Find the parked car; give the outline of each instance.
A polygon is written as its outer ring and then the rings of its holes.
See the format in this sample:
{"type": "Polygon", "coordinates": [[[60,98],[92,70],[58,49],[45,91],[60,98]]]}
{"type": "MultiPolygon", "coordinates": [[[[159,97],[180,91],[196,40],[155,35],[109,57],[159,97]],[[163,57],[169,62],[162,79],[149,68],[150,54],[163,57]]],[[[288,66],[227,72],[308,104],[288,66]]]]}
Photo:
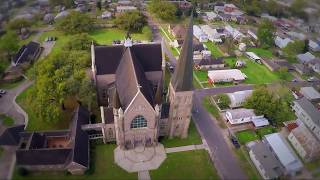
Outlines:
{"type": "Polygon", "coordinates": [[[297,82],[298,80],[297,79],[293,79],[292,82],[297,82]]]}
{"type": "Polygon", "coordinates": [[[232,143],[235,147],[236,148],[240,148],[240,145],[238,141],[235,137],[231,136],[233,137],[230,138],[232,143]]]}
{"type": "Polygon", "coordinates": [[[6,94],[6,91],[1,89],[0,90],[0,94],[6,94]]]}
{"type": "Polygon", "coordinates": [[[309,82],[314,82],[318,80],[316,77],[311,77],[306,80],[309,82]]]}

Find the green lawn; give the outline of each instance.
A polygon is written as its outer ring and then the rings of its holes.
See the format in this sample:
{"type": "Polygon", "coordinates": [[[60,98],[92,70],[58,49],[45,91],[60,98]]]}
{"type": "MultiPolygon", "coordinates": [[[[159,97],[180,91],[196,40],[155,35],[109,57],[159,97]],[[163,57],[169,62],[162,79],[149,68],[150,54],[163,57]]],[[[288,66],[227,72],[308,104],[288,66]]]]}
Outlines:
{"type": "Polygon", "coordinates": [[[39,38],[39,42],[44,42],[44,41],[47,37],[52,36],[57,37],[57,41],[55,43],[54,47],[52,49],[51,54],[56,54],[62,51],[65,44],[69,41],[71,36],[69,35],[67,35],[60,31],[52,30],[54,31],[49,31],[42,33],[40,37],[39,38]]]}
{"type": "MultiPolygon", "coordinates": [[[[251,84],[260,84],[271,83],[279,80],[280,79],[277,74],[277,73],[272,72],[265,66],[261,64],[256,63],[246,58],[243,57],[240,59],[245,60],[246,64],[246,66],[240,69],[247,77],[247,78],[244,82],[244,83],[251,84]]],[[[225,61],[229,66],[229,67],[233,67],[236,61],[236,58],[226,58],[225,61]]]]}
{"type": "Polygon", "coordinates": [[[174,138],[170,139],[167,137],[160,141],[166,148],[173,147],[182,146],[191,145],[202,144],[202,141],[200,135],[199,135],[195,125],[192,120],[191,120],[188,133],[188,137],[184,139],[178,138],[174,138]]]}
{"type": "MultiPolygon", "coordinates": [[[[124,31],[114,28],[107,28],[105,29],[100,29],[90,33],[89,34],[98,44],[105,45],[111,45],[114,39],[115,40],[124,40],[124,39],[126,35],[126,31],[124,31]]],[[[131,36],[133,40],[150,40],[150,38],[146,35],[148,34],[138,33],[132,33],[131,36]]]]}
{"type": "Polygon", "coordinates": [[[152,180],[187,180],[200,180],[204,179],[208,180],[219,179],[216,171],[210,160],[210,158],[206,150],[197,150],[195,151],[189,151],[174,153],[167,154],[167,158],[159,168],[160,169],[150,171],[150,175],[152,180]]]}
{"type": "Polygon", "coordinates": [[[250,164],[251,162],[248,152],[243,148],[245,147],[240,147],[242,148],[236,149],[234,150],[237,157],[240,163],[240,166],[246,174],[249,180],[258,180],[262,179],[259,174],[259,173],[252,162],[252,164],[250,164]]]}
{"type": "Polygon", "coordinates": [[[218,108],[214,105],[211,103],[210,98],[208,95],[207,97],[203,97],[205,98],[203,99],[202,104],[210,114],[216,118],[220,127],[225,129],[226,128],[227,128],[226,124],[222,121],[224,121],[219,112],[218,108]]]}
{"type": "Polygon", "coordinates": [[[56,123],[50,123],[42,120],[38,118],[37,117],[33,110],[32,106],[30,106],[30,103],[28,103],[30,100],[30,96],[33,86],[31,86],[20,94],[21,95],[17,96],[16,101],[26,112],[28,115],[28,124],[26,129],[30,131],[48,130],[52,130],[67,129],[69,126],[71,119],[71,114],[69,113],[64,113],[63,116],[64,118],[56,123]]]}
{"type": "Polygon", "coordinates": [[[223,53],[219,48],[219,47],[214,44],[215,43],[209,42],[205,42],[207,43],[204,43],[211,52],[213,57],[220,57],[224,56],[223,53]]]}
{"type": "Polygon", "coordinates": [[[244,145],[245,144],[248,142],[253,141],[259,139],[259,136],[253,131],[249,130],[246,130],[242,131],[238,132],[237,131],[236,136],[239,142],[240,143],[244,145]]]}
{"type": "Polygon", "coordinates": [[[256,130],[257,135],[261,138],[265,135],[270,134],[276,132],[276,129],[271,126],[265,126],[267,127],[263,127],[256,130]]]}
{"type": "Polygon", "coordinates": [[[249,52],[253,52],[260,57],[264,58],[268,58],[269,59],[273,57],[272,51],[270,50],[268,50],[260,48],[248,48],[247,51],[249,52]]]}
{"type": "Polygon", "coordinates": [[[20,81],[9,83],[1,83],[0,86],[1,89],[12,89],[20,85],[24,80],[18,80],[20,81]]]}
{"type": "Polygon", "coordinates": [[[10,117],[2,114],[1,116],[0,114],[0,119],[2,120],[2,124],[8,127],[13,125],[14,124],[14,120],[10,117]]]}
{"type": "Polygon", "coordinates": [[[208,78],[208,72],[207,71],[199,70],[195,70],[194,73],[197,77],[200,82],[205,82],[203,81],[207,82],[208,78]]]}
{"type": "Polygon", "coordinates": [[[93,161],[91,166],[92,168],[88,174],[81,176],[76,176],[66,175],[66,173],[59,172],[55,173],[45,172],[35,174],[31,174],[27,176],[22,177],[15,171],[12,179],[16,180],[20,179],[24,180],[41,180],[45,179],[56,180],[96,180],[105,179],[109,180],[122,179],[137,179],[137,173],[128,173],[119,167],[114,163],[114,156],[113,151],[117,145],[110,144],[105,145],[97,145],[93,150],[93,156],[91,157],[93,161]]]}
{"type": "Polygon", "coordinates": [[[194,74],[193,76],[193,85],[194,89],[202,89],[202,87],[201,86],[195,78],[194,74]]]}

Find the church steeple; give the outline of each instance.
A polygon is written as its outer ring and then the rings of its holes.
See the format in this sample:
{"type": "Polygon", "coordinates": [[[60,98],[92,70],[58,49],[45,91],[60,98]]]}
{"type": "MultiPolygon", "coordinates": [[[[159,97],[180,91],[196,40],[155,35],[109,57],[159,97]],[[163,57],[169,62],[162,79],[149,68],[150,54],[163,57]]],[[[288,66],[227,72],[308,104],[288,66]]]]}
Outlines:
{"type": "Polygon", "coordinates": [[[179,57],[179,59],[177,63],[177,66],[171,81],[172,87],[173,87],[175,91],[188,91],[192,90],[193,72],[193,25],[192,21],[193,19],[193,14],[191,13],[190,21],[189,24],[182,48],[182,51],[179,57]]]}

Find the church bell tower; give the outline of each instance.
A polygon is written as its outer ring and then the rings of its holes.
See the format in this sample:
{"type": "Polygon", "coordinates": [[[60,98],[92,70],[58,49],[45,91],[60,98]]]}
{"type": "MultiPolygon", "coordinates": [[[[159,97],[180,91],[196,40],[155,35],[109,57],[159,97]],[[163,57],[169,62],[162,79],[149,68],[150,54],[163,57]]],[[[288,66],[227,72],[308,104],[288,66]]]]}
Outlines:
{"type": "Polygon", "coordinates": [[[176,68],[169,85],[168,94],[168,99],[170,103],[169,118],[169,138],[175,137],[186,138],[188,134],[188,131],[191,118],[191,113],[193,98],[193,89],[192,85],[193,77],[193,31],[192,16],[191,14],[190,21],[188,26],[187,33],[185,37],[182,49],[176,68]]]}

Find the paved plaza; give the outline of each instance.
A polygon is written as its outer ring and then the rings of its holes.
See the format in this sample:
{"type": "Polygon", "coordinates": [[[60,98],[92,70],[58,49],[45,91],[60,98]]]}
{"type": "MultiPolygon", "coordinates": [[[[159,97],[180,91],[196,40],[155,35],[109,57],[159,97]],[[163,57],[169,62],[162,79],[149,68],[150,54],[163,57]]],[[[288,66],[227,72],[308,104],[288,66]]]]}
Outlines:
{"type": "Polygon", "coordinates": [[[152,170],[157,169],[166,158],[166,153],[163,145],[159,143],[157,146],[151,147],[136,147],[135,149],[129,150],[123,150],[118,147],[114,150],[115,161],[117,165],[118,165],[122,168],[128,172],[135,172],[152,170]]]}

